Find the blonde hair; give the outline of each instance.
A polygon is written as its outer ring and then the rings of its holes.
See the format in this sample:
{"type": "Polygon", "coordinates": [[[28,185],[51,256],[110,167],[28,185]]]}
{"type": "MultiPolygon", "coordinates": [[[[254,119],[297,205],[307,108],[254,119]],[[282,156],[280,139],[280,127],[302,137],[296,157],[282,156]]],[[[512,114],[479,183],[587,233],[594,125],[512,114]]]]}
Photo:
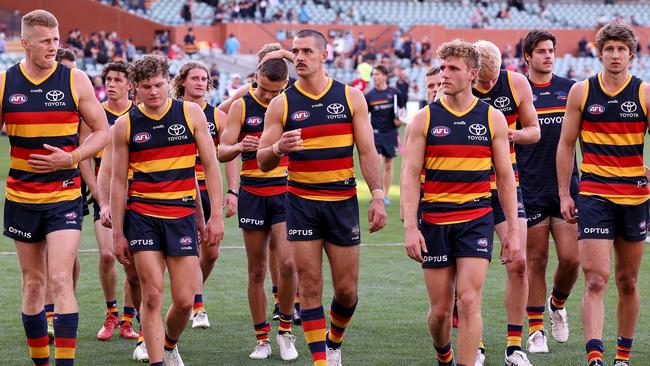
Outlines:
{"type": "Polygon", "coordinates": [[[183,85],[190,71],[197,68],[205,71],[207,76],[207,86],[206,91],[210,91],[213,85],[211,76],[209,71],[207,67],[204,63],[197,61],[189,61],[182,65],[178,73],[172,81],[172,93],[175,98],[181,98],[184,96],[185,88],[183,85]]]}
{"type": "Polygon", "coordinates": [[[283,49],[280,43],[268,43],[270,44],[266,44],[257,52],[258,62],[259,62],[269,53],[275,51],[283,49]]]}
{"type": "Polygon", "coordinates": [[[485,40],[481,40],[474,43],[480,55],[480,60],[479,73],[481,74],[484,72],[490,72],[497,75],[501,66],[501,52],[497,46],[493,43],[485,40]]]}
{"type": "Polygon", "coordinates": [[[478,68],[480,61],[480,54],[474,45],[468,42],[459,39],[455,39],[439,46],[436,52],[438,58],[445,60],[452,57],[457,57],[463,59],[468,68],[478,68]]]}
{"type": "Polygon", "coordinates": [[[59,24],[55,16],[51,13],[45,10],[39,9],[30,12],[26,14],[22,17],[21,32],[21,38],[26,39],[28,32],[32,30],[35,26],[42,26],[48,28],[56,28],[59,24]]]}

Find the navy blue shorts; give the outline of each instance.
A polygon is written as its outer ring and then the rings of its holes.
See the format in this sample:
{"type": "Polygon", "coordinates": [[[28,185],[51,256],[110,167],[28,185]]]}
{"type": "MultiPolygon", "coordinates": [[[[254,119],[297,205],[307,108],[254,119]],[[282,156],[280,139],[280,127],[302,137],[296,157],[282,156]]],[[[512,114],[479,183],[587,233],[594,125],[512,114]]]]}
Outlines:
{"type": "MultiPolygon", "coordinates": [[[[498,191],[493,189],[491,192],[491,205],[493,210],[494,222],[495,226],[507,220],[506,219],[503,209],[501,206],[498,195],[498,191]]],[[[517,187],[517,213],[518,217],[526,219],[527,216],[524,204],[520,187],[517,187]]]]}
{"type": "Polygon", "coordinates": [[[648,211],[648,203],[647,201],[639,205],[624,205],[612,203],[611,201],[595,196],[578,195],[576,205],[578,212],[578,218],[579,240],[586,239],[601,239],[612,240],[617,236],[632,242],[645,240],[647,233],[648,211]]]}
{"type": "Polygon", "coordinates": [[[81,196],[78,199],[45,205],[19,203],[5,200],[4,213],[4,227],[3,234],[12,239],[23,242],[40,242],[44,240],[49,233],[62,230],[81,230],[83,219],[83,200],[81,196]]]}
{"type": "Polygon", "coordinates": [[[272,225],[286,221],[286,210],[285,205],[286,197],[286,193],[270,196],[261,196],[251,193],[240,187],[239,191],[238,208],[239,228],[254,230],[265,230],[270,229],[272,225]]]}
{"type": "Polygon", "coordinates": [[[204,216],[204,220],[207,222],[210,219],[211,215],[211,209],[208,191],[206,189],[204,190],[200,190],[200,196],[202,208],[204,216]]]}
{"type": "Polygon", "coordinates": [[[531,197],[524,197],[524,202],[525,212],[527,216],[527,224],[528,228],[536,225],[543,221],[547,218],[552,217],[563,219],[563,217],[561,213],[560,200],[559,196],[535,196],[531,197]]]}
{"type": "Polygon", "coordinates": [[[324,240],[330,243],[343,246],[359,245],[360,241],[359,209],[356,195],[345,200],[339,201],[319,201],[306,199],[287,192],[286,208],[287,212],[287,237],[289,241],[299,241],[324,240]]]}
{"type": "Polygon", "coordinates": [[[165,256],[198,256],[198,239],[196,219],[196,215],[189,215],[185,217],[176,219],[166,219],[148,216],[130,210],[126,210],[124,221],[124,234],[129,244],[130,251],[159,251],[163,252],[165,256]]]}
{"type": "Polygon", "coordinates": [[[398,145],[398,135],[397,131],[383,133],[381,132],[374,132],[374,141],[376,149],[379,154],[388,158],[393,158],[397,155],[398,145]]]}
{"type": "Polygon", "coordinates": [[[493,247],[494,221],[492,213],[487,214],[474,220],[456,224],[437,225],[422,221],[420,225],[420,230],[425,240],[428,253],[422,252],[423,259],[422,268],[443,268],[455,265],[455,259],[461,257],[469,257],[484,258],[490,261],[493,247]]]}

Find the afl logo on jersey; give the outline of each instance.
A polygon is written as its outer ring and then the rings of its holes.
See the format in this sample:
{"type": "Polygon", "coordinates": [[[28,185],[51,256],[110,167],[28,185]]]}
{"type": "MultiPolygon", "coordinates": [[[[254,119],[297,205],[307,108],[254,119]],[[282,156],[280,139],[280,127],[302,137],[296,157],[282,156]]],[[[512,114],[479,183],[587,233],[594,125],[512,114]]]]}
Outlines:
{"type": "Polygon", "coordinates": [[[432,135],[436,137],[443,137],[448,135],[451,133],[451,129],[449,127],[445,126],[435,126],[437,127],[433,127],[431,131],[432,135]]]}
{"type": "Polygon", "coordinates": [[[148,142],[151,138],[151,134],[147,132],[143,132],[136,134],[133,138],[133,142],[136,143],[144,143],[148,142]]]}
{"type": "Polygon", "coordinates": [[[494,106],[499,109],[505,108],[506,107],[510,104],[510,100],[508,97],[502,96],[497,98],[494,101],[494,106]]]}
{"type": "Polygon", "coordinates": [[[310,114],[308,111],[297,111],[292,114],[291,119],[295,121],[302,121],[308,118],[309,118],[310,114]]]}
{"type": "Polygon", "coordinates": [[[16,105],[22,104],[28,101],[28,97],[22,94],[14,94],[9,97],[9,102],[16,105]]]}
{"type": "Polygon", "coordinates": [[[254,116],[255,117],[250,117],[246,120],[246,124],[247,124],[250,126],[257,126],[261,124],[262,123],[262,119],[260,117],[254,116]]]}
{"type": "Polygon", "coordinates": [[[605,112],[605,107],[604,107],[601,105],[597,104],[593,104],[588,107],[587,111],[592,114],[597,115],[601,114],[605,112]]]}

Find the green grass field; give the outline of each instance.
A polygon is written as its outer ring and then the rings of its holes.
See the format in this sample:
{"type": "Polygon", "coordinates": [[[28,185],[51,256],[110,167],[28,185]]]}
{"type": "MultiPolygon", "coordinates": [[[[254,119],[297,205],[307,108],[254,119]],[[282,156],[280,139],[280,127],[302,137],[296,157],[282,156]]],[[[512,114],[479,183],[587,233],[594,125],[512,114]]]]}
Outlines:
{"type": "MultiPolygon", "coordinates": [[[[388,207],[388,224],[381,232],[367,235],[367,209],[369,194],[362,182],[359,191],[363,240],[359,293],[359,306],[346,334],[343,355],[345,365],[433,365],[435,358],[425,321],[428,305],[420,266],[408,258],[403,247],[391,243],[401,243],[403,239],[398,205],[399,193],[397,187],[391,191],[392,205],[388,207]]],[[[240,231],[234,218],[226,219],[226,233],[218,263],[206,286],[204,297],[212,326],[210,330],[186,330],[178,345],[186,365],[282,365],[274,342],[274,353],[270,360],[252,362],[247,357],[255,341],[246,296],[246,259],[240,231]]],[[[134,342],[116,338],[104,343],[97,341],[94,336],[101,326],[105,307],[97,272],[97,253],[81,252],[80,259],[82,268],[78,292],[80,322],[77,358],[77,365],[136,365],[131,359],[134,342]]],[[[3,236],[0,240],[0,266],[3,276],[0,286],[0,340],[6,350],[0,354],[0,365],[31,365],[20,319],[20,274],[12,242],[3,236]]],[[[484,293],[484,338],[488,351],[486,365],[503,365],[506,322],[502,302],[506,276],[504,267],[497,262],[492,262],[484,293]]],[[[583,365],[584,343],[579,317],[579,305],[583,285],[582,274],[567,304],[570,317],[571,336],[568,343],[560,345],[549,338],[550,355],[529,355],[533,365],[583,365]]],[[[642,315],[650,309],[650,260],[646,251],[638,281],[641,291],[643,313],[639,318],[632,359],[635,365],[650,365],[650,317],[642,315]]],[[[611,285],[606,300],[605,342],[607,364],[613,359],[616,333],[616,291],[611,285]]],[[[310,356],[300,328],[294,327],[300,357],[294,364],[311,365],[310,356]]],[[[92,223],[86,220],[80,249],[96,249],[92,223]]],[[[324,302],[327,310],[331,297],[331,285],[328,279],[325,284],[324,302]]],[[[8,152],[7,138],[0,138],[0,152],[8,152]]],[[[0,160],[0,171],[4,176],[7,171],[7,157],[0,160]]],[[[549,268],[557,266],[553,250],[549,268]]],[[[549,269],[547,276],[549,283],[552,273],[549,269]]],[[[278,325],[273,324],[273,338],[278,325]]],[[[118,300],[121,309],[122,304],[121,294],[118,300]]],[[[395,185],[399,173],[395,171],[395,185]]]]}

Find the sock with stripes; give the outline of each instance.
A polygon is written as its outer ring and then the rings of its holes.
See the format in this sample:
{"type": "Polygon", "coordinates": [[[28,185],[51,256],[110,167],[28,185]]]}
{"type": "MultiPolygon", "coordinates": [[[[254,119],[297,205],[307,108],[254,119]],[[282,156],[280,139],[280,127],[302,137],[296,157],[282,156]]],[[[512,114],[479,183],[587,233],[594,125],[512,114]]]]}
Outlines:
{"type": "Polygon", "coordinates": [[[551,311],[555,311],[560,310],[564,308],[564,305],[569,295],[560,292],[554,287],[552,290],[551,294],[551,298],[550,305],[551,311]]]}
{"type": "Polygon", "coordinates": [[[589,364],[593,361],[599,361],[601,365],[602,363],[603,354],[604,350],[604,346],[602,340],[598,339],[590,339],[586,344],[585,348],[587,353],[587,359],[589,364]]]}
{"type": "Polygon", "coordinates": [[[486,353],[486,349],[484,344],[482,340],[479,343],[479,350],[484,356],[486,353]]]}
{"type": "Polygon", "coordinates": [[[272,288],[272,292],[275,306],[279,304],[278,289],[276,285],[273,285],[272,288]]]}
{"type": "Polygon", "coordinates": [[[529,335],[530,335],[537,331],[544,333],[544,328],[543,324],[544,320],[544,306],[535,307],[530,305],[526,310],[528,318],[529,328],[529,335]]]}
{"type": "Polygon", "coordinates": [[[440,366],[452,366],[453,364],[453,355],[454,355],[451,347],[451,343],[450,343],[445,346],[440,348],[434,345],[435,351],[436,349],[436,353],[438,364],[440,366]]]}
{"type": "Polygon", "coordinates": [[[269,337],[268,334],[270,331],[270,326],[269,322],[265,320],[264,322],[257,324],[254,325],[254,329],[256,334],[257,341],[269,341],[269,337]]]}
{"type": "Polygon", "coordinates": [[[47,319],[45,309],[36,315],[27,315],[22,312],[22,321],[24,328],[31,358],[35,365],[44,366],[49,366],[50,364],[49,358],[50,354],[49,343],[49,339],[47,329],[47,319]]]}
{"type": "Polygon", "coordinates": [[[107,314],[111,314],[117,317],[118,316],[118,312],[117,301],[115,300],[111,300],[113,301],[108,301],[106,302],[107,314]]]}
{"type": "Polygon", "coordinates": [[[330,328],[327,339],[327,347],[334,349],[340,348],[344,336],[344,332],[350,321],[355,311],[358,300],[352,307],[346,308],[341,305],[333,298],[330,309],[330,328]]]}
{"type": "Polygon", "coordinates": [[[205,311],[204,306],[204,304],[202,294],[195,294],[194,298],[193,309],[193,315],[195,315],[200,311],[205,311]]]}
{"type": "Polygon", "coordinates": [[[159,361],[161,362],[155,362],[148,364],[151,366],[164,366],[163,361],[159,361]]]}
{"type": "Polygon", "coordinates": [[[629,361],[630,355],[632,349],[633,339],[631,338],[625,338],[621,336],[617,336],[617,343],[615,361],[629,361]]]}
{"type": "Polygon", "coordinates": [[[291,331],[292,315],[290,314],[285,314],[281,312],[279,315],[279,322],[278,333],[281,334],[290,333],[291,331]]]}
{"type": "Polygon", "coordinates": [[[326,353],[326,331],[327,325],[323,308],[322,306],[316,308],[308,309],[302,308],[300,314],[302,321],[303,332],[304,332],[309,349],[312,356],[313,366],[327,366],[326,353]]]}
{"type": "Polygon", "coordinates": [[[49,323],[53,322],[54,314],[54,304],[45,304],[44,308],[46,316],[47,319],[49,323]]]}
{"type": "Polygon", "coordinates": [[[67,314],[55,314],[54,319],[54,324],[55,338],[54,342],[55,346],[55,364],[58,366],[70,366],[74,365],[79,317],[78,313],[69,313],[67,314]]]}
{"type": "Polygon", "coordinates": [[[175,348],[178,341],[178,339],[173,339],[168,336],[165,332],[164,349],[166,351],[171,351],[175,348]]]}
{"type": "Polygon", "coordinates": [[[516,351],[521,351],[521,336],[522,338],[523,325],[507,324],[507,341],[506,356],[510,356],[516,351]]]}
{"type": "Polygon", "coordinates": [[[139,336],[137,340],[136,346],[138,346],[144,342],[144,336],[142,328],[140,325],[139,336]]]}
{"type": "Polygon", "coordinates": [[[136,314],[135,308],[125,306],[123,309],[123,314],[120,322],[120,326],[121,324],[126,322],[131,323],[136,314]]]}
{"type": "Polygon", "coordinates": [[[294,301],[294,308],[298,311],[300,311],[300,301],[299,292],[297,292],[294,301]]]}

